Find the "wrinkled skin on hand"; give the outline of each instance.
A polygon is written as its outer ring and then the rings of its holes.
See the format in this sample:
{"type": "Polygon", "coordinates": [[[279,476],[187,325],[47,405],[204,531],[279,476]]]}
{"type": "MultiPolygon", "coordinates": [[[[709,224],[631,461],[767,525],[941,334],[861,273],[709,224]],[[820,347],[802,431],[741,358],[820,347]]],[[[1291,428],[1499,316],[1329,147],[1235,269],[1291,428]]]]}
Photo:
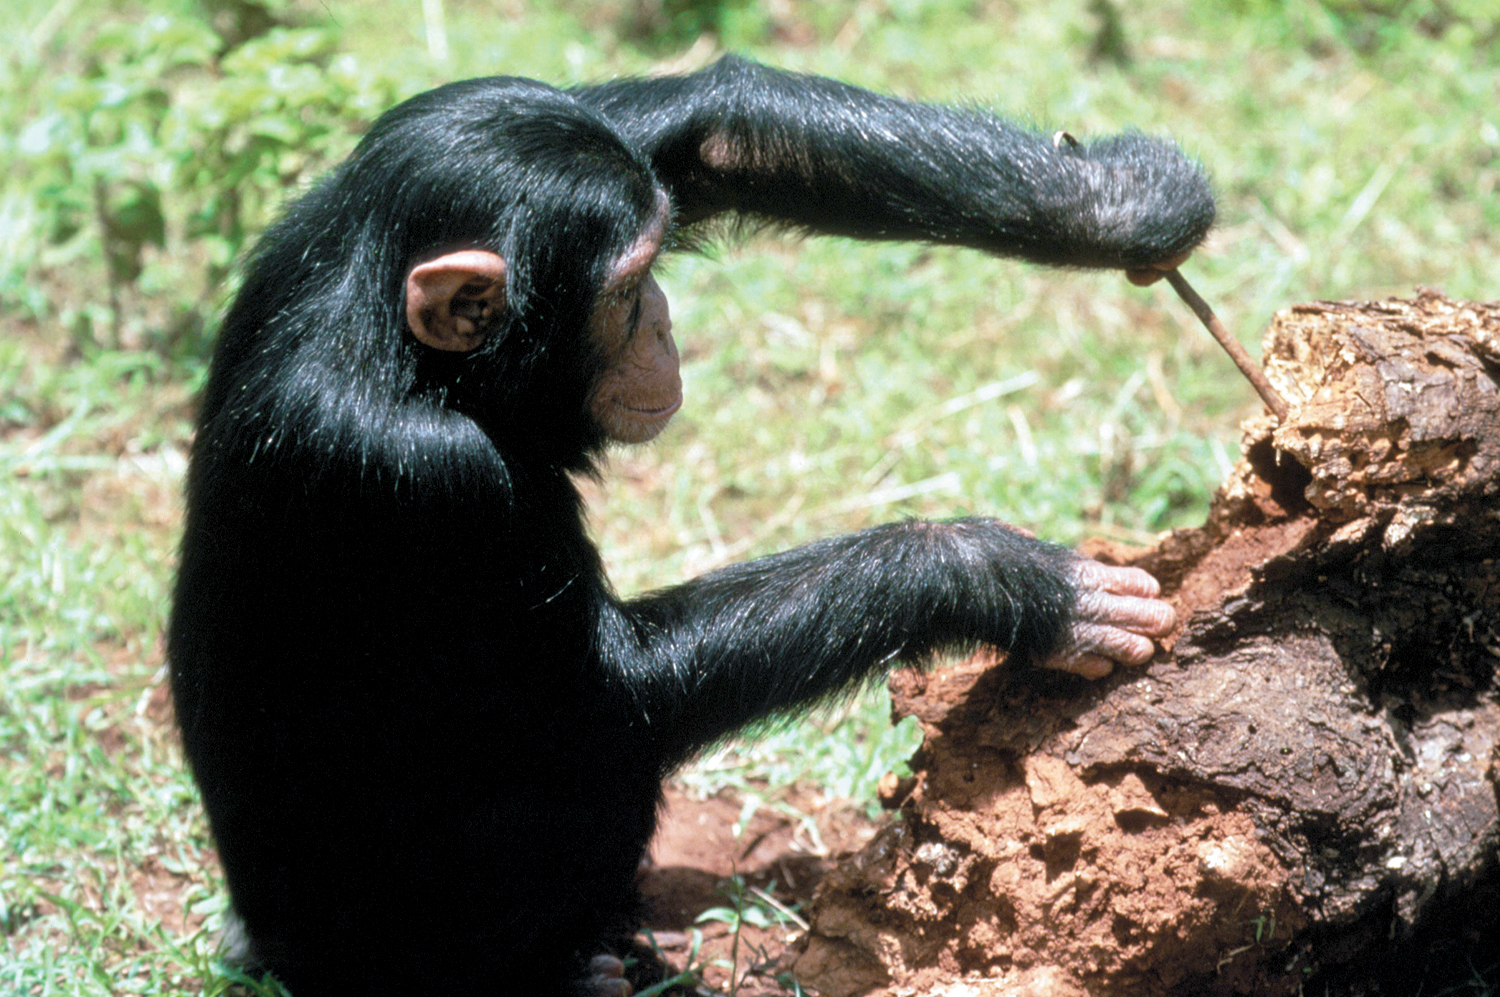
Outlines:
{"type": "Polygon", "coordinates": [[[1150,574],[1138,568],[1110,566],[1090,559],[1080,559],[1075,566],[1074,582],[1078,592],[1075,618],[1063,648],[1043,665],[1095,679],[1109,674],[1117,663],[1140,666],[1150,660],[1156,649],[1155,639],[1167,636],[1177,624],[1174,607],[1159,598],[1160,586],[1150,574]]]}

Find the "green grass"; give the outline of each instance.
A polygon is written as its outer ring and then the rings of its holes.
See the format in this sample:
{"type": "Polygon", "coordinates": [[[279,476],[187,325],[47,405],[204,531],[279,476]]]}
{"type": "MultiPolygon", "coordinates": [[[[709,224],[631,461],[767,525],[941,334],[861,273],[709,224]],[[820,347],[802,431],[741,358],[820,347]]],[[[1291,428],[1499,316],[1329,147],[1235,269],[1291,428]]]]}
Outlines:
{"type": "MultiPolygon", "coordinates": [[[[903,515],[995,514],[1065,542],[1096,534],[1146,543],[1160,530],[1196,522],[1236,450],[1238,420],[1258,409],[1254,394],[1167,289],[1134,289],[1116,275],[1047,272],[950,250],[759,237],[706,257],[677,258],[663,274],[683,355],[687,407],[657,444],[618,452],[591,505],[593,528],[622,593],[672,583],[714,566],[903,515]]],[[[211,960],[223,895],[205,824],[169,727],[160,637],[168,599],[193,396],[202,374],[204,340],[164,332],[196,307],[211,261],[168,204],[166,247],[144,246],[142,273],[112,312],[97,237],[45,229],[51,204],[16,141],[105,50],[110,23],[141,23],[143,11],[195,17],[187,0],[144,0],[133,7],[83,0],[50,7],[3,0],[5,46],[0,78],[0,542],[0,994],[187,994],[229,986],[211,960]],[[104,349],[110,319],[138,349],[104,349]]],[[[766,8],[728,2],[720,25],[731,47],[766,60],[920,98],[981,103],[1082,136],[1131,127],[1175,136],[1212,171],[1221,199],[1220,227],[1185,272],[1251,349],[1273,311],[1310,298],[1371,298],[1430,284],[1458,297],[1495,298],[1500,277],[1500,25],[1486,3],[1408,4],[1393,18],[1345,1],[1205,4],[1152,0],[1121,6],[1129,65],[1089,61],[1099,26],[1086,1],[1040,5],[950,0],[792,0],[766,8]],[[1442,9],[1467,16],[1443,29],[1442,9]]],[[[446,2],[448,57],[434,60],[419,3],[325,4],[307,1],[290,9],[333,32],[353,94],[343,112],[366,121],[379,110],[370,94],[404,95],[451,78],[505,71],[564,83],[703,61],[714,49],[684,35],[632,41],[630,15],[650,3],[446,2]]],[[[891,731],[879,691],[844,708],[707,758],[682,777],[705,792],[729,784],[769,801],[791,781],[862,799],[913,744],[910,727],[891,731]]],[[[289,191],[354,139],[336,130],[302,160],[281,152],[289,191]]],[[[1494,993],[1494,972],[1456,993],[1494,993]]],[[[147,169],[149,148],[110,169],[147,169]]],[[[188,67],[169,86],[196,86],[188,67]]]]}

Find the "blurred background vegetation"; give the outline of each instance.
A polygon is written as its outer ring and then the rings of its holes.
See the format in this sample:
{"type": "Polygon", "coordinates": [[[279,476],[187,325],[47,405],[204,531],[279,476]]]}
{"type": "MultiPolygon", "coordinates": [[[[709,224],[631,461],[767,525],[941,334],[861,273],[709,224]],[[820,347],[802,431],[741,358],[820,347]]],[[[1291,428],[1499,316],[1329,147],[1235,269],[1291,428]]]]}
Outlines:
{"type": "MultiPolygon", "coordinates": [[[[399,99],[450,79],[506,72],[561,84],[701,66],[726,49],[910,97],[996,107],[1036,126],[1090,136],[1130,127],[1173,136],[1208,167],[1221,199],[1220,227],[1185,270],[1251,349],[1273,311],[1310,298],[1371,298],[1431,285],[1457,297],[1494,299],[1500,286],[1500,13],[1493,0],[1058,0],[379,0],[0,0],[0,798],[0,994],[191,994],[231,986],[212,954],[224,900],[200,808],[173,741],[161,649],[194,398],[238,257],[283,203],[349,149],[372,118],[399,99]]],[[[1252,392],[1167,290],[1133,288],[1116,275],[1043,271],[953,250],[760,236],[667,266],[689,401],[658,443],[616,454],[607,484],[590,488],[594,527],[620,591],[629,593],[812,538],[906,515],[996,514],[1066,543],[1090,534],[1146,543],[1161,530],[1196,522],[1236,451],[1238,420],[1259,410],[1252,392]]],[[[681,778],[703,792],[731,785],[754,804],[785,807],[778,790],[793,783],[864,801],[914,745],[909,727],[889,728],[879,691],[847,707],[704,759],[681,778]]],[[[1491,993],[1482,968],[1459,993],[1491,993]]]]}

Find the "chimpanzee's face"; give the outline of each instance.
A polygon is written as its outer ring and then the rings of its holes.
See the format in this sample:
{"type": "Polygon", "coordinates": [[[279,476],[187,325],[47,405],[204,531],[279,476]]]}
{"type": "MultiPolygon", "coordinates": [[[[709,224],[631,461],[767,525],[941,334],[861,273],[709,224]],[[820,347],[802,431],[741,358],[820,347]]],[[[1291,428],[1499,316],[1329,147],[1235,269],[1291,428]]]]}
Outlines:
{"type": "Polygon", "coordinates": [[[683,402],[678,353],[672,335],[668,303],[665,293],[647,268],[645,274],[631,276],[619,289],[602,295],[591,318],[589,333],[604,359],[604,371],[596,383],[589,402],[591,417],[608,438],[621,442],[638,443],[649,441],[662,431],[683,402]]]}

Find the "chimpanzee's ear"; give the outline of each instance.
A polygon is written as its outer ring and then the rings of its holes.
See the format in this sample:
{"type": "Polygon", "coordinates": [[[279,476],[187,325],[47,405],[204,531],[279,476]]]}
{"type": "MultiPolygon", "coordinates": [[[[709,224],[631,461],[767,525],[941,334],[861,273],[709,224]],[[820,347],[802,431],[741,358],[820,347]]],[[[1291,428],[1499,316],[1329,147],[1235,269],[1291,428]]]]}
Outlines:
{"type": "Polygon", "coordinates": [[[405,289],[407,323],[416,339],[429,347],[449,352],[466,352],[480,346],[506,306],[505,289],[506,262],[498,254],[482,250],[463,250],[448,253],[414,266],[408,274],[405,289]]]}

